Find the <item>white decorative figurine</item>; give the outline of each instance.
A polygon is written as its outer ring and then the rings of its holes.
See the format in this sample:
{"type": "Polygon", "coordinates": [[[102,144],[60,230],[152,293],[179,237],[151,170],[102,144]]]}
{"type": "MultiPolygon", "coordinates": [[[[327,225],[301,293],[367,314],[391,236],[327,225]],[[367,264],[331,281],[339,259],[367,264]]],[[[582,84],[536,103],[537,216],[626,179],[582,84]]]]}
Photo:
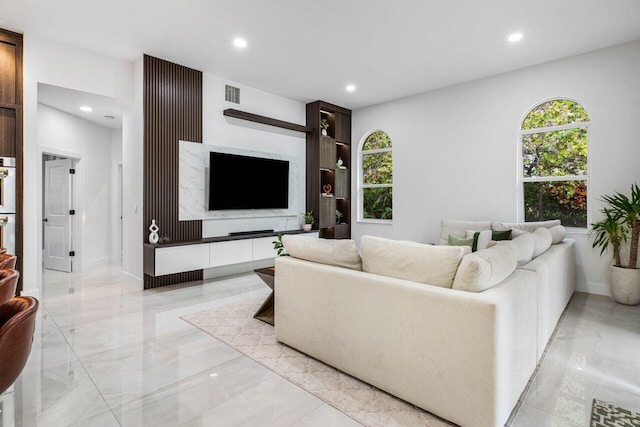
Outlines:
{"type": "Polygon", "coordinates": [[[152,244],[156,244],[159,240],[159,236],[158,234],[159,228],[156,224],[155,219],[152,219],[152,223],[149,229],[151,232],[149,236],[149,242],[152,244]]]}

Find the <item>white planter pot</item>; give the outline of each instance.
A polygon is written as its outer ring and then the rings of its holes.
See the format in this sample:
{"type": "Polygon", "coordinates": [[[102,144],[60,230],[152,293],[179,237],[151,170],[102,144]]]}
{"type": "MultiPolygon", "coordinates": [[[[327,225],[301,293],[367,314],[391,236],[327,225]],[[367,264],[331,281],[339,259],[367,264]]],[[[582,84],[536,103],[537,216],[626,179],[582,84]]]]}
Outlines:
{"type": "Polygon", "coordinates": [[[312,224],[303,224],[302,228],[303,228],[304,231],[310,231],[312,228],[312,224]]]}
{"type": "Polygon", "coordinates": [[[616,302],[628,305],[635,305],[640,303],[640,269],[634,269],[611,266],[610,275],[610,285],[612,297],[616,302]]]}

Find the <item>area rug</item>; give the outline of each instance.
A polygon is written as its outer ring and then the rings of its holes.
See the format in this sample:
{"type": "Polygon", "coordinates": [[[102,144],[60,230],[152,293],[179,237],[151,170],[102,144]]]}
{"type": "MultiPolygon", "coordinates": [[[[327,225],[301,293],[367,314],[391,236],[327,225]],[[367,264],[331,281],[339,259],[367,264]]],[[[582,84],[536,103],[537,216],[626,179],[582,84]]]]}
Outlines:
{"type": "Polygon", "coordinates": [[[640,427],[640,414],[621,408],[607,402],[596,399],[594,399],[592,405],[591,422],[590,427],[640,427]]]}
{"type": "Polygon", "coordinates": [[[215,310],[185,315],[181,318],[228,345],[286,379],[300,387],[364,425],[373,427],[406,426],[436,427],[453,425],[432,414],[414,406],[285,345],[278,343],[275,339],[273,326],[253,318],[255,312],[261,304],[263,300],[254,299],[236,303],[217,308],[215,310]]]}

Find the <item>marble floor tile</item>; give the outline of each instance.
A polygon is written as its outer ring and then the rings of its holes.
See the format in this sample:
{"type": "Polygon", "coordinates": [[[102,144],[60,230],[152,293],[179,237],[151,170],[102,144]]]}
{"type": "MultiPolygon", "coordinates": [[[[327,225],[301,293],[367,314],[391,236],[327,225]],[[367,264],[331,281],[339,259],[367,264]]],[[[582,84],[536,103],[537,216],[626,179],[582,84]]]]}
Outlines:
{"type": "MultiPolygon", "coordinates": [[[[13,386],[0,396],[0,426],[211,426],[354,426],[359,424],[336,409],[182,320],[180,316],[251,298],[266,296],[270,291],[253,272],[221,278],[142,291],[141,283],[121,273],[119,265],[115,264],[80,273],[45,271],[41,302],[31,353],[23,373],[13,386]]],[[[596,398],[640,413],[640,403],[640,308],[617,304],[607,297],[576,293],[569,304],[541,364],[510,423],[514,427],[585,427],[589,416],[592,400],[596,398]]]]}
{"type": "Polygon", "coordinates": [[[239,357],[240,353],[199,330],[194,328],[186,331],[180,331],[132,346],[124,346],[79,358],[110,407],[114,407],[166,387],[235,358],[239,357]]]}
{"type": "Polygon", "coordinates": [[[293,427],[324,427],[328,426],[337,427],[359,427],[361,424],[328,404],[324,404],[301,418],[291,425],[293,427]]]}
{"type": "Polygon", "coordinates": [[[185,425],[202,426],[289,426],[306,415],[321,406],[323,402],[255,362],[245,357],[239,357],[165,389],[124,405],[114,410],[122,426],[138,426],[142,425],[165,426],[185,425]]]}
{"type": "Polygon", "coordinates": [[[0,395],[0,401],[3,406],[11,405],[14,409],[12,417],[15,426],[62,426],[72,424],[109,410],[109,408],[79,361],[75,361],[36,371],[24,372],[13,385],[13,392],[0,395]]]}

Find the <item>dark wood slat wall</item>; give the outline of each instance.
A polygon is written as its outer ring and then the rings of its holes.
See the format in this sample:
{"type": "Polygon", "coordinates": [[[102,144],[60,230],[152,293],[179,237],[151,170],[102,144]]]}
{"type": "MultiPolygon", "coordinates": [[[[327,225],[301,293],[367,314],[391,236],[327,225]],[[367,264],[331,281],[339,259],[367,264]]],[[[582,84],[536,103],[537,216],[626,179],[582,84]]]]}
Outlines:
{"type": "MultiPolygon", "coordinates": [[[[202,72],[150,56],[144,55],[144,218],[143,241],[148,242],[149,229],[151,219],[155,219],[161,234],[170,237],[172,242],[198,240],[202,238],[202,221],[179,221],[179,140],[202,142],[202,72]]],[[[203,279],[202,269],[194,271],[155,277],[144,275],[144,289],[203,279]]]]}
{"type": "MultiPolygon", "coordinates": [[[[22,34],[0,29],[0,157],[16,157],[16,199],[15,250],[17,257],[16,269],[22,273],[23,260],[23,126],[23,38],[22,34]]],[[[22,274],[19,279],[16,294],[20,294],[23,288],[22,274]]]]}

